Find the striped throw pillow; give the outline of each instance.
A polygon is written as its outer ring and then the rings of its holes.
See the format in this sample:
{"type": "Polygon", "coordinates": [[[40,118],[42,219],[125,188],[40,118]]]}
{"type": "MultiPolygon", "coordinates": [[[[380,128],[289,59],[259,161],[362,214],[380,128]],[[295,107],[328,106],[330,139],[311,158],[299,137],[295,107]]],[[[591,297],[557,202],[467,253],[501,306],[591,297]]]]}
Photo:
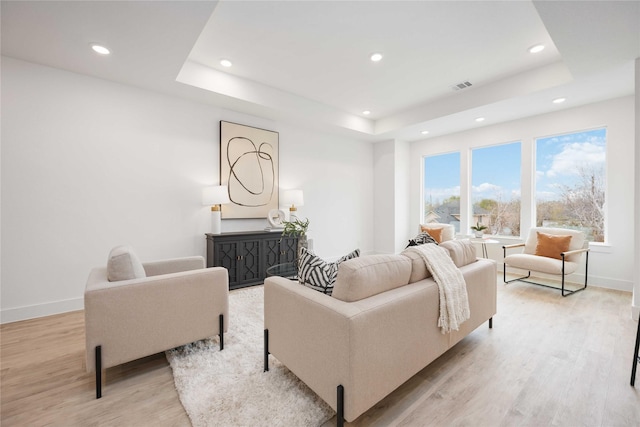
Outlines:
{"type": "Polygon", "coordinates": [[[339,264],[349,259],[359,257],[360,253],[359,248],[333,262],[327,262],[305,248],[301,248],[301,253],[298,265],[298,281],[301,284],[328,295],[331,295],[336,278],[339,264]]]}

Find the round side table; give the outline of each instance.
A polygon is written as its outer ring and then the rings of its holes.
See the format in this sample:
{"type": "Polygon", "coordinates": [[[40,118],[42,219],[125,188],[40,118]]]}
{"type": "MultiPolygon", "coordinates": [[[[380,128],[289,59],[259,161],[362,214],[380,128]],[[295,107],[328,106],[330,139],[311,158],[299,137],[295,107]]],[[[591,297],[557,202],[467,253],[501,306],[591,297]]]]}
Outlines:
{"type": "Polygon", "coordinates": [[[483,258],[488,258],[487,244],[498,244],[499,242],[498,240],[485,238],[471,238],[470,241],[474,243],[478,243],[481,244],[482,250],[482,254],[483,258]]]}

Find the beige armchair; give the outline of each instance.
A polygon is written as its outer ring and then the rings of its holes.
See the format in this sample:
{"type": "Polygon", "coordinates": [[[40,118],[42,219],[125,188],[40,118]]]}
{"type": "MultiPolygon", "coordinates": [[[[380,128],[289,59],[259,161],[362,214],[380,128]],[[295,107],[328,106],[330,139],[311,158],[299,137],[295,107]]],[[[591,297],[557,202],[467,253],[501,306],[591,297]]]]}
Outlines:
{"type": "Polygon", "coordinates": [[[503,246],[504,253],[503,280],[505,284],[519,281],[560,290],[563,297],[586,289],[588,278],[588,243],[583,232],[569,229],[536,227],[531,229],[528,237],[525,243],[516,244],[503,246]],[[584,286],[574,290],[565,289],[565,276],[577,271],[584,253],[585,257],[585,275],[584,286]],[[532,271],[547,274],[561,276],[561,287],[554,286],[529,280],[532,271]],[[529,271],[526,276],[507,281],[507,266],[529,271]],[[507,251],[524,246],[522,253],[513,253],[507,256],[507,251]]]}
{"type": "Polygon", "coordinates": [[[224,345],[223,337],[228,325],[228,271],[223,267],[205,268],[204,257],[180,258],[141,264],[134,253],[126,246],[112,249],[107,267],[93,269],[89,276],[84,294],[86,341],[86,372],[96,371],[96,398],[100,398],[102,393],[102,370],[114,366],[219,334],[221,350],[224,345]]]}

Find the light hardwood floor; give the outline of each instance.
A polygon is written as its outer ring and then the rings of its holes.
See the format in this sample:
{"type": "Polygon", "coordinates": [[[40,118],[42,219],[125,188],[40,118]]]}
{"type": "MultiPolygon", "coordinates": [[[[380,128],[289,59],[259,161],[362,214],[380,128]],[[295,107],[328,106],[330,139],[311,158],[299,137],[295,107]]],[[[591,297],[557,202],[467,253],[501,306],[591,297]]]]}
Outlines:
{"type": "MultiPolygon", "coordinates": [[[[585,292],[563,298],[554,290],[516,283],[504,286],[498,277],[498,313],[494,318],[494,328],[489,330],[486,323],[349,426],[444,426],[459,425],[484,426],[640,426],[640,380],[633,389],[629,384],[636,324],[630,317],[631,294],[590,287],[585,292]]],[[[81,311],[38,319],[1,325],[1,426],[189,426],[189,420],[178,399],[170,369],[163,353],[107,370],[102,399],[94,400],[94,376],[84,371],[84,319],[81,311]]],[[[326,426],[335,425],[333,419],[326,426]]]]}

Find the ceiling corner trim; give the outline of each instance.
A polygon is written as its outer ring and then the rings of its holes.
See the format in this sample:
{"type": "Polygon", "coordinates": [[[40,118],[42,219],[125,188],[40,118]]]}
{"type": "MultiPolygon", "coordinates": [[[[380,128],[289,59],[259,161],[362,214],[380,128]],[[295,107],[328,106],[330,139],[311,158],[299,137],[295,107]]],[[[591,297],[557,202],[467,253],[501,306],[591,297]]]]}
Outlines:
{"type": "Polygon", "coordinates": [[[220,71],[191,60],[187,60],[176,78],[177,82],[250,103],[255,104],[290,115],[303,117],[307,120],[311,119],[342,128],[370,135],[374,135],[375,125],[373,120],[363,118],[296,95],[220,71]]]}

